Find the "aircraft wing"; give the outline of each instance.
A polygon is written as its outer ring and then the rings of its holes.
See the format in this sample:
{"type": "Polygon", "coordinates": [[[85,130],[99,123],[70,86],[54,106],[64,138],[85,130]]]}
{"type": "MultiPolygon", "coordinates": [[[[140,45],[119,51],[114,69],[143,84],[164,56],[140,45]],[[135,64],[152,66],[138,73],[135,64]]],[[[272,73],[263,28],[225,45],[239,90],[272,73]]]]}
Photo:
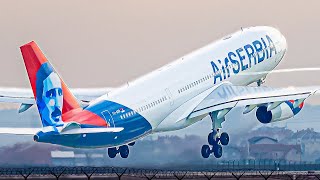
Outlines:
{"type": "MultiPolygon", "coordinates": [[[[28,104],[30,105],[35,104],[34,97],[31,89],[23,88],[1,88],[0,86],[0,102],[17,103],[28,104]]],[[[99,97],[113,90],[113,88],[77,88],[75,89],[70,89],[70,91],[74,94],[76,98],[83,102],[90,102],[90,101],[99,97]]]]}
{"type": "Polygon", "coordinates": [[[246,106],[243,114],[250,112],[255,107],[261,105],[266,105],[270,107],[278,105],[285,101],[295,100],[294,106],[298,106],[307,98],[311,95],[320,93],[320,87],[299,87],[277,88],[265,87],[235,86],[229,83],[224,83],[217,87],[197,105],[188,116],[188,118],[196,117],[210,113],[216,111],[229,110],[236,106],[246,106]],[[271,104],[274,103],[274,105],[271,104]]]}

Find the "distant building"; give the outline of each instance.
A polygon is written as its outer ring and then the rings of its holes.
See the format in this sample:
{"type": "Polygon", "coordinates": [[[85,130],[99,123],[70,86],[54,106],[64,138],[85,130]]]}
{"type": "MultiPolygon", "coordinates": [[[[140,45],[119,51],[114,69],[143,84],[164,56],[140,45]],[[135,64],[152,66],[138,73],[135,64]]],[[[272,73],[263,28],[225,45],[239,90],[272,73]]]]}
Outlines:
{"type": "Polygon", "coordinates": [[[75,155],[73,151],[62,151],[54,150],[56,151],[51,151],[51,156],[52,164],[55,166],[75,166],[75,155]]]}
{"type": "Polygon", "coordinates": [[[298,131],[291,136],[291,137],[284,140],[286,143],[293,144],[301,144],[301,148],[303,156],[302,160],[312,161],[320,157],[320,133],[316,132],[312,129],[308,129],[310,128],[304,130],[298,131]]]}
{"type": "Polygon", "coordinates": [[[248,139],[254,137],[269,137],[275,139],[276,139],[280,142],[284,139],[291,137],[294,133],[293,131],[284,127],[272,127],[264,126],[250,132],[249,135],[248,139]]]}
{"type": "Polygon", "coordinates": [[[85,151],[80,150],[70,151],[69,150],[63,151],[59,151],[55,150],[57,151],[51,151],[51,163],[55,166],[104,166],[107,158],[105,154],[105,151],[100,150],[90,151],[85,151]]]}
{"type": "Polygon", "coordinates": [[[223,159],[232,160],[238,160],[247,159],[248,155],[247,147],[228,146],[226,146],[225,148],[224,146],[223,159]]]}
{"type": "Polygon", "coordinates": [[[248,140],[249,142],[249,156],[256,159],[263,159],[280,160],[295,161],[299,161],[301,157],[301,146],[299,145],[293,145],[283,144],[279,143],[277,139],[275,139],[268,137],[264,136],[260,136],[258,137],[254,137],[248,140]]]}

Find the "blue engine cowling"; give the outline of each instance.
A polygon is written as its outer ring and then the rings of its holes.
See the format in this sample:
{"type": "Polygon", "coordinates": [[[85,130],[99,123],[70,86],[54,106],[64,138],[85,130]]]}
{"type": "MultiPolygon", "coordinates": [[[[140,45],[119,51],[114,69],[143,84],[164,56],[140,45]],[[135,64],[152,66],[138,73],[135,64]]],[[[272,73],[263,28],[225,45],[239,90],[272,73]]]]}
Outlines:
{"type": "Polygon", "coordinates": [[[285,120],[292,117],[298,113],[299,113],[303,106],[304,102],[303,102],[297,107],[295,109],[293,105],[295,101],[285,101],[275,108],[269,111],[267,111],[267,106],[264,105],[257,108],[256,115],[257,119],[262,123],[265,124],[277,121],[285,120]]]}

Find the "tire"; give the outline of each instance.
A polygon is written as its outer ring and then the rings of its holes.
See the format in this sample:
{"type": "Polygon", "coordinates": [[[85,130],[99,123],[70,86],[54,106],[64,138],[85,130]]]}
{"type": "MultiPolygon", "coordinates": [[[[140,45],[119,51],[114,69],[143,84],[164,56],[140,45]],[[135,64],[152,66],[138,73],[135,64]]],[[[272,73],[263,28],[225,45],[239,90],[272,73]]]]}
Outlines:
{"type": "Polygon", "coordinates": [[[114,147],[112,148],[108,148],[108,156],[111,158],[115,158],[115,157],[117,154],[118,153],[116,148],[114,147]]]}
{"type": "Polygon", "coordinates": [[[217,143],[215,139],[215,133],[211,132],[212,133],[209,133],[208,137],[208,141],[209,145],[215,146],[217,143]]]}
{"type": "Polygon", "coordinates": [[[135,142],[132,142],[127,145],[131,146],[134,146],[135,144],[135,142]]]}
{"type": "Polygon", "coordinates": [[[208,158],[210,156],[211,152],[209,145],[203,145],[201,150],[201,154],[203,158],[208,158]]]}
{"type": "Polygon", "coordinates": [[[223,132],[220,137],[220,141],[222,145],[228,145],[229,141],[229,135],[225,132],[223,132]]]}
{"type": "Polygon", "coordinates": [[[218,145],[214,146],[214,155],[216,158],[220,158],[222,155],[222,146],[221,145],[218,145]]]}
{"type": "Polygon", "coordinates": [[[129,147],[126,145],[121,146],[119,148],[120,156],[123,158],[127,158],[129,154],[129,147]]]}

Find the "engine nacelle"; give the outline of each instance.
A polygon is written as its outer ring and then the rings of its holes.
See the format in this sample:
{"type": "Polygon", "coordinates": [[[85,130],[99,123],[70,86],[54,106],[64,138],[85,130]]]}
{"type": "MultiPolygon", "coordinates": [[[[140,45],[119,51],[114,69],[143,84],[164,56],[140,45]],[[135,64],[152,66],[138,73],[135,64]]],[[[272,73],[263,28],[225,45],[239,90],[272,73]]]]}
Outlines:
{"type": "Polygon", "coordinates": [[[296,101],[285,101],[275,108],[269,111],[267,111],[267,106],[259,106],[256,112],[256,116],[257,118],[260,122],[265,124],[273,122],[285,120],[292,117],[298,113],[299,113],[302,108],[304,104],[304,102],[301,103],[298,107],[294,108],[294,102],[296,101]]]}

